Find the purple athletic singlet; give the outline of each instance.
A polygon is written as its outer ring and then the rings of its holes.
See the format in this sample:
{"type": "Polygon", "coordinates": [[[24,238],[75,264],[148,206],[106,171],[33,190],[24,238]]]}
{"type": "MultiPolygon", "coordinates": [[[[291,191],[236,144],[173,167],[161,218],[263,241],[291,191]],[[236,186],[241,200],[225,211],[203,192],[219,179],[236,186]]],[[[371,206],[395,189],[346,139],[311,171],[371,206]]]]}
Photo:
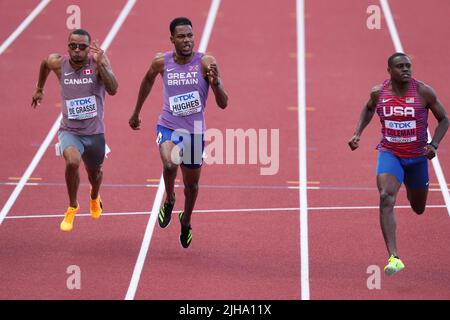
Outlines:
{"type": "Polygon", "coordinates": [[[164,98],[163,109],[158,121],[158,124],[173,130],[182,129],[186,130],[190,133],[204,133],[205,129],[205,124],[204,113],[208,94],[209,84],[203,77],[202,72],[201,59],[204,54],[197,52],[189,63],[182,65],[175,63],[173,56],[174,52],[165,52],[165,58],[163,78],[164,88],[164,98]]]}
{"type": "Polygon", "coordinates": [[[61,77],[60,82],[61,86],[62,106],[62,116],[60,130],[69,131],[78,135],[91,135],[104,133],[104,124],[103,120],[104,114],[105,86],[99,79],[96,74],[96,63],[90,55],[88,61],[80,70],[75,71],[70,64],[69,60],[69,56],[63,56],[61,66],[61,77]]]}

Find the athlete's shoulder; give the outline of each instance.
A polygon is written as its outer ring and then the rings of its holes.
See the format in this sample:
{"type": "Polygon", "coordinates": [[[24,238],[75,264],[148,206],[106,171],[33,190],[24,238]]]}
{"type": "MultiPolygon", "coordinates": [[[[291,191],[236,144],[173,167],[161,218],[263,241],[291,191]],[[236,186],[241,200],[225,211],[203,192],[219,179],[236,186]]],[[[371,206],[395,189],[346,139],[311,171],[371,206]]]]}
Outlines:
{"type": "Polygon", "coordinates": [[[379,97],[382,91],[384,84],[377,84],[371,88],[370,95],[372,99],[374,99],[378,100],[379,97]]]}
{"type": "Polygon", "coordinates": [[[384,84],[378,84],[374,85],[371,89],[371,94],[378,93],[378,94],[382,91],[383,85],[384,84]]]}
{"type": "Polygon", "coordinates": [[[156,53],[152,60],[151,66],[150,68],[155,71],[160,72],[162,72],[164,68],[165,58],[165,53],[161,52],[157,52],[159,53],[156,53]]]}
{"type": "Polygon", "coordinates": [[[429,85],[421,81],[417,80],[414,81],[416,81],[417,91],[419,95],[427,106],[431,103],[435,102],[437,98],[436,94],[433,88],[429,85]]]}
{"type": "Polygon", "coordinates": [[[434,89],[429,85],[422,81],[418,80],[414,80],[416,84],[417,87],[417,91],[420,93],[434,93],[434,89]]]}
{"type": "Polygon", "coordinates": [[[215,57],[209,54],[206,54],[205,52],[201,58],[201,62],[206,65],[208,65],[212,63],[216,63],[216,61],[215,57]]]}
{"type": "Polygon", "coordinates": [[[158,54],[157,52],[153,58],[152,63],[161,64],[161,63],[164,64],[165,54],[164,52],[158,52],[158,54]]]}
{"type": "Polygon", "coordinates": [[[57,69],[61,68],[62,60],[63,60],[63,56],[58,53],[52,53],[46,58],[47,66],[51,69],[57,69]]]}

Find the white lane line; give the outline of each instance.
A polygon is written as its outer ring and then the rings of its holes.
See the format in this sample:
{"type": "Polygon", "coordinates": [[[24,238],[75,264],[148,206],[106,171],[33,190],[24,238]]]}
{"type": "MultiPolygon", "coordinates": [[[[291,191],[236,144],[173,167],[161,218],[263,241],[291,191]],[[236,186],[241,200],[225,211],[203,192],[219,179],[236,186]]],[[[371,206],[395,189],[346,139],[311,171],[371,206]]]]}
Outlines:
{"type": "Polygon", "coordinates": [[[50,1],[51,0],[44,0],[39,3],[39,4],[25,19],[8,38],[4,41],[0,47],[0,55],[4,53],[4,52],[15,40],[26,28],[43,9],[47,6],[50,1]]]}
{"type": "Polygon", "coordinates": [[[144,236],[138,256],[133,272],[132,277],[124,300],[133,300],[135,296],[144,264],[149,248],[154,229],[158,215],[159,210],[163,197],[165,189],[164,184],[163,176],[161,176],[160,183],[155,198],[147,226],[145,231],[144,236]]]}
{"type": "MultiPolygon", "coordinates": [[[[300,207],[291,207],[287,208],[251,208],[229,209],[205,209],[193,210],[194,213],[198,214],[207,213],[211,214],[230,213],[268,213],[270,212],[281,213],[289,211],[299,211],[300,207]]],[[[309,207],[308,211],[332,211],[375,210],[379,210],[379,205],[373,206],[342,206],[320,207],[309,207]]],[[[32,219],[55,218],[59,218],[64,217],[64,214],[35,214],[31,215],[8,216],[6,219],[32,219]]],[[[132,216],[149,215],[148,211],[139,211],[135,212],[119,212],[101,213],[104,217],[108,216],[112,217],[117,216],[132,216]]],[[[427,209],[441,209],[447,207],[444,205],[427,205],[427,209]]],[[[410,209],[410,206],[406,205],[395,206],[395,209],[410,209]]],[[[90,214],[86,213],[87,214],[77,214],[77,217],[90,217],[90,214]]],[[[155,207],[159,209],[159,205],[155,207]]],[[[152,224],[155,224],[154,220],[152,224]]]]}
{"type": "MultiPolygon", "coordinates": [[[[49,145],[52,141],[58,130],[62,115],[60,114],[52,126],[44,141],[40,146],[37,152],[33,158],[31,162],[12,193],[5,204],[0,213],[0,226],[4,219],[15,202],[17,198],[34,171],[41,159],[49,145]]],[[[122,10],[118,18],[111,29],[101,47],[105,50],[108,48],[112,40],[116,35],[118,31],[124,20],[129,13],[134,4],[135,4],[136,0],[129,0],[125,6],[122,10]]]]}
{"type": "MultiPolygon", "coordinates": [[[[144,236],[144,237],[135,267],[133,272],[131,281],[124,300],[133,300],[135,296],[145,260],[148,252],[154,228],[164,193],[164,185],[163,176],[161,175],[160,181],[150,217],[144,236]]],[[[208,44],[214,23],[220,4],[220,0],[212,0],[207,19],[202,35],[198,52],[205,52],[208,44]]]]}
{"type": "Polygon", "coordinates": [[[300,216],[300,243],[301,287],[301,300],[310,300],[309,275],[308,226],[308,213],[307,190],[307,179],[306,132],[306,90],[305,85],[306,81],[305,60],[305,36],[304,13],[304,0],[296,0],[297,34],[297,51],[298,97],[298,126],[299,172],[299,190],[300,208],[299,212],[300,216]]]}
{"type": "Polygon", "coordinates": [[[220,4],[220,0],[212,0],[208,15],[202,36],[198,50],[200,52],[206,52],[206,51],[212,31],[214,23],[216,19],[217,14],[220,4]]]}
{"type": "MultiPolygon", "coordinates": [[[[404,52],[403,48],[389,5],[388,0],[380,0],[382,8],[388,27],[396,52],[404,52]]],[[[432,164],[445,202],[449,216],[450,216],[450,194],[445,177],[443,172],[437,154],[432,160],[432,164]]],[[[429,141],[432,138],[429,129],[427,129],[428,139],[429,141]]]]}

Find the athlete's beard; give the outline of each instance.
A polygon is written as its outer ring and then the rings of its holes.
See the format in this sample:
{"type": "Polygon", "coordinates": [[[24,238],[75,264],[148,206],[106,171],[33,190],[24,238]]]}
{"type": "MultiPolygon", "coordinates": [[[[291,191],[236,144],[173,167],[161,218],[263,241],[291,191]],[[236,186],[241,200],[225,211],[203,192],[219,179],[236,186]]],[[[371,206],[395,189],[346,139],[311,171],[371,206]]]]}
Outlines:
{"type": "Polygon", "coordinates": [[[84,58],[78,57],[78,58],[76,61],[71,55],[70,60],[71,64],[79,67],[83,66],[87,61],[87,56],[84,58]]]}
{"type": "Polygon", "coordinates": [[[187,53],[183,52],[183,50],[181,49],[177,51],[177,54],[182,57],[187,58],[192,56],[193,55],[193,51],[191,50],[187,53]]]}

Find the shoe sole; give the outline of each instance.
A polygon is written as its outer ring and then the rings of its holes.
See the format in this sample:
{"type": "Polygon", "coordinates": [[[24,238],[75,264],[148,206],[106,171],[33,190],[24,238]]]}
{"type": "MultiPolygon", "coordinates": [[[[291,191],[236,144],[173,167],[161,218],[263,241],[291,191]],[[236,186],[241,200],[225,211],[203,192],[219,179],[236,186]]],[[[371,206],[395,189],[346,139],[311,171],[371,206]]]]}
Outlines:
{"type": "Polygon", "coordinates": [[[159,219],[159,214],[158,216],[158,223],[161,228],[165,228],[169,226],[171,222],[171,217],[169,221],[166,225],[162,225],[160,220],[159,219]]]}
{"type": "Polygon", "coordinates": [[[101,211],[99,215],[97,216],[91,212],[89,213],[91,213],[91,217],[95,220],[97,220],[101,217],[103,209],[102,201],[100,199],[100,207],[101,211]]]}
{"type": "Polygon", "coordinates": [[[159,225],[161,228],[165,228],[169,226],[171,221],[168,222],[167,225],[163,226],[163,224],[162,226],[160,222],[159,224],[159,218],[158,220],[159,225]]]}
{"type": "Polygon", "coordinates": [[[390,268],[386,268],[384,271],[386,275],[390,276],[404,269],[404,267],[400,269],[390,268]]]}
{"type": "Polygon", "coordinates": [[[179,241],[181,245],[184,249],[187,249],[190,245],[192,243],[192,239],[191,242],[188,243],[187,246],[184,246],[183,242],[181,240],[181,235],[179,238],[179,241]]]}
{"type": "Polygon", "coordinates": [[[65,229],[61,226],[60,225],[60,230],[63,232],[68,232],[72,231],[73,227],[73,226],[67,229],[65,229]]]}

